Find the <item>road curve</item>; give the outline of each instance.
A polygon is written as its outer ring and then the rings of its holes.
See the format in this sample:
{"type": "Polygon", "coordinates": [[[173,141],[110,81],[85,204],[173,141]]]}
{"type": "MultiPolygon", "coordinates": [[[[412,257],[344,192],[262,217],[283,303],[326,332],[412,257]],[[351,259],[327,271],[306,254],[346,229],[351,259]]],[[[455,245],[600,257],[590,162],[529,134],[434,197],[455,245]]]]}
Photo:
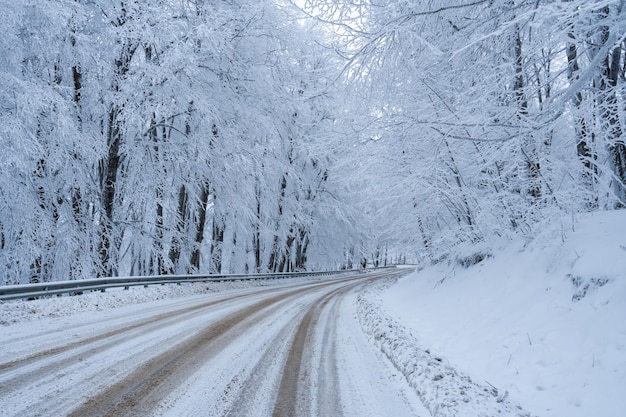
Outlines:
{"type": "Polygon", "coordinates": [[[96,315],[76,315],[40,322],[41,328],[9,326],[0,330],[0,416],[267,416],[426,416],[423,409],[411,391],[367,341],[358,327],[354,302],[357,289],[393,272],[378,272],[343,277],[169,300],[106,311],[96,315]]]}

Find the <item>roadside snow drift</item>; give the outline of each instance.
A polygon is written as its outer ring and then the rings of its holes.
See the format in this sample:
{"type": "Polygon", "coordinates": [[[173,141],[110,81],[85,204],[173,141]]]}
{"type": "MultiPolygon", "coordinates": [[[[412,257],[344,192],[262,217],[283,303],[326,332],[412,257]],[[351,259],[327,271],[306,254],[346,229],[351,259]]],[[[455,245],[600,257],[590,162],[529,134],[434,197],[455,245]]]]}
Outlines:
{"type": "Polygon", "coordinates": [[[387,315],[381,309],[377,294],[392,282],[365,289],[358,295],[359,317],[362,326],[385,355],[404,376],[409,384],[413,388],[425,407],[433,417],[453,417],[530,416],[521,407],[508,401],[508,393],[500,394],[496,388],[474,382],[469,376],[458,372],[440,356],[419,345],[409,330],[387,315]]]}
{"type": "MultiPolygon", "coordinates": [[[[430,267],[401,279],[381,296],[384,311],[408,328],[419,344],[442,362],[468,375],[473,380],[495,388],[500,396],[508,392],[508,399],[520,404],[534,415],[549,417],[606,417],[623,415],[626,405],[626,210],[584,215],[562,242],[534,242],[525,246],[519,242],[500,249],[492,249],[492,256],[475,265],[465,268],[455,261],[430,267]]],[[[398,361],[405,361],[398,346],[389,346],[398,361]]]]}

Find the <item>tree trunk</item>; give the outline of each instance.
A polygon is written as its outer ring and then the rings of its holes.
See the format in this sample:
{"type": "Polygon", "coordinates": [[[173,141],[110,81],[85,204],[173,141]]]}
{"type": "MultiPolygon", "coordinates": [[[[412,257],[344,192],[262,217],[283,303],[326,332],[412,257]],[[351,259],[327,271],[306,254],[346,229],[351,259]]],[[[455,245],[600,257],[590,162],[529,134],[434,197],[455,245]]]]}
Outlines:
{"type": "Polygon", "coordinates": [[[204,240],[204,232],[206,224],[206,220],[207,210],[210,198],[210,186],[208,181],[205,181],[201,186],[201,191],[197,209],[198,211],[198,221],[196,225],[196,231],[195,240],[190,262],[192,268],[196,271],[200,271],[201,250],[201,246],[204,240]]]}
{"type": "Polygon", "coordinates": [[[178,266],[180,259],[181,251],[183,242],[182,241],[185,232],[187,221],[187,216],[188,194],[185,185],[181,185],[179,189],[176,222],[176,229],[177,235],[172,240],[169,252],[169,257],[172,268],[172,272],[178,272],[179,270],[178,266]]]}
{"type": "Polygon", "coordinates": [[[307,251],[309,243],[309,239],[308,234],[304,228],[300,228],[299,238],[296,247],[295,270],[299,271],[306,270],[307,256],[307,251]]]}
{"type": "MultiPolygon", "coordinates": [[[[604,97],[604,103],[602,117],[604,121],[606,131],[611,168],[613,172],[613,191],[617,200],[615,204],[615,208],[621,208],[626,207],[626,146],[622,136],[623,130],[621,125],[620,116],[619,101],[617,95],[618,84],[624,84],[620,76],[624,70],[624,66],[622,58],[623,53],[621,47],[617,46],[608,54],[604,61],[602,78],[603,80],[601,93],[604,97]]],[[[606,33],[603,40],[608,40],[608,28],[605,28],[606,33]]]]}
{"type": "MultiPolygon", "coordinates": [[[[115,234],[114,227],[114,212],[116,189],[121,157],[120,152],[120,147],[122,140],[122,135],[120,115],[120,109],[116,104],[112,104],[108,115],[107,134],[107,155],[99,164],[99,173],[101,189],[101,204],[105,216],[100,216],[101,230],[101,240],[99,245],[100,261],[100,269],[96,272],[100,276],[112,276],[117,274],[117,252],[119,248],[120,240],[115,234]]],[[[119,57],[115,63],[115,77],[112,88],[114,93],[120,93],[121,83],[130,68],[130,62],[137,47],[129,40],[122,48],[119,57]]],[[[120,22],[124,21],[126,15],[121,15],[120,22]]]]}
{"type": "Polygon", "coordinates": [[[261,270],[261,230],[260,232],[261,224],[261,195],[260,186],[257,185],[255,190],[256,200],[256,215],[254,227],[253,240],[254,264],[255,272],[260,274],[261,270]]]}
{"type": "Polygon", "coordinates": [[[220,219],[214,217],[213,224],[212,232],[211,251],[211,267],[210,269],[211,273],[215,273],[220,274],[222,271],[222,254],[225,228],[220,219]]]}
{"type": "MultiPolygon", "coordinates": [[[[587,208],[591,210],[598,207],[598,200],[596,183],[597,183],[598,168],[595,162],[597,159],[597,155],[593,154],[591,147],[595,141],[595,132],[588,128],[587,120],[581,112],[581,108],[583,103],[583,96],[582,92],[578,91],[573,95],[572,103],[577,113],[575,121],[575,132],[577,139],[576,148],[578,157],[581,161],[583,166],[583,170],[582,174],[584,186],[588,189],[591,194],[591,199],[585,203],[587,208]]],[[[579,77],[580,67],[578,61],[578,48],[575,42],[574,44],[575,36],[571,31],[568,35],[573,41],[566,46],[566,53],[568,64],[568,79],[570,84],[574,84],[579,77]]]]}
{"type": "MultiPolygon", "coordinates": [[[[541,199],[542,195],[542,190],[539,159],[534,138],[528,132],[522,139],[521,152],[524,158],[525,167],[528,173],[529,183],[526,189],[526,193],[532,197],[534,203],[541,199]]],[[[514,91],[517,105],[518,119],[521,123],[528,114],[528,101],[526,93],[526,81],[524,75],[523,44],[520,29],[516,24],[514,39],[514,58],[515,74],[514,91]]]]}
{"type": "Polygon", "coordinates": [[[99,276],[112,276],[116,273],[111,254],[115,247],[113,232],[113,219],[117,177],[120,163],[119,149],[121,141],[121,134],[119,129],[117,117],[118,113],[118,109],[113,109],[109,112],[107,141],[108,145],[108,150],[106,158],[100,162],[100,175],[102,195],[101,204],[104,211],[104,216],[100,218],[101,226],[101,239],[99,247],[101,269],[97,272],[99,276]]]}

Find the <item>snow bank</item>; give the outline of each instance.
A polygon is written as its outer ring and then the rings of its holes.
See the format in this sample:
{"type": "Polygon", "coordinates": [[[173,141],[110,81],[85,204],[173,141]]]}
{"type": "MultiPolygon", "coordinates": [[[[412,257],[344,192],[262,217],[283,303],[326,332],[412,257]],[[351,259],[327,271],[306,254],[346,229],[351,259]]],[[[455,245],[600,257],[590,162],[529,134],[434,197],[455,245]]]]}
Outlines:
{"type": "Polygon", "coordinates": [[[6,325],[37,320],[47,317],[61,317],[88,311],[100,311],[132,304],[136,304],[163,299],[183,297],[207,293],[223,292],[223,291],[265,286],[280,285],[307,280],[319,280],[319,277],[293,277],[295,278],[272,280],[237,281],[231,281],[204,283],[190,283],[155,285],[144,288],[139,286],[131,287],[127,290],[120,288],[109,289],[104,293],[97,291],[87,292],[79,296],[48,297],[30,301],[22,300],[16,300],[4,302],[0,301],[0,325],[6,325]]]}
{"type": "MultiPolygon", "coordinates": [[[[473,380],[492,384],[533,414],[549,417],[597,417],[621,415],[626,408],[626,253],[626,210],[585,215],[579,219],[574,230],[562,241],[538,240],[525,246],[521,241],[501,249],[491,248],[491,256],[470,267],[463,267],[456,262],[430,267],[401,279],[381,295],[381,302],[385,312],[407,327],[419,343],[447,364],[467,374],[473,380]]],[[[411,366],[404,363],[414,354],[418,363],[428,359],[423,350],[411,351],[401,347],[394,353],[393,343],[398,337],[379,333],[394,331],[393,324],[382,321],[368,326],[396,357],[401,369],[411,366]]]]}
{"type": "Polygon", "coordinates": [[[504,416],[528,416],[528,413],[509,401],[507,392],[499,392],[495,387],[475,383],[470,377],[459,372],[449,365],[444,358],[420,346],[409,330],[383,312],[377,295],[396,280],[389,280],[388,282],[365,288],[360,292],[357,299],[359,320],[365,332],[369,334],[375,344],[404,376],[409,384],[413,388],[428,411],[435,417],[481,417],[504,416]]]}

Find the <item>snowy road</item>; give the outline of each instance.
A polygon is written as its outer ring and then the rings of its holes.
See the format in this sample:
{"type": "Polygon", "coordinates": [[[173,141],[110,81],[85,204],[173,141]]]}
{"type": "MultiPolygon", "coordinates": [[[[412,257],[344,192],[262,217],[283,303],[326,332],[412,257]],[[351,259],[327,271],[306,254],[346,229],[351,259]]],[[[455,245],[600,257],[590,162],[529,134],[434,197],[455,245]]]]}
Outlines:
{"type": "Polygon", "coordinates": [[[19,324],[3,328],[0,340],[0,416],[96,416],[100,415],[239,416],[427,416],[426,412],[404,381],[368,342],[360,329],[356,315],[355,294],[357,289],[391,273],[364,274],[332,280],[285,284],[269,288],[257,288],[167,300],[41,321],[39,326],[19,324]]]}

